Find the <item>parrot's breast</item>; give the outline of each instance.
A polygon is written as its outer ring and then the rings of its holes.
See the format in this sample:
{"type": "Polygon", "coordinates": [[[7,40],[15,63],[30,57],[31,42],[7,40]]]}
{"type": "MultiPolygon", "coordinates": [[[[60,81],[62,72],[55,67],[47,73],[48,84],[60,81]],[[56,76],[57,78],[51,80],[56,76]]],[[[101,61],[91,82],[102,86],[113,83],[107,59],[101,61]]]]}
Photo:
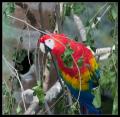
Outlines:
{"type": "MultiPolygon", "coordinates": [[[[57,52],[58,53],[59,53],[57,57],[57,62],[59,67],[61,71],[63,71],[67,74],[68,74],[73,77],[78,74],[78,68],[79,67],[80,73],[82,74],[86,74],[84,73],[90,71],[92,72],[96,70],[97,68],[98,70],[98,64],[97,64],[95,59],[91,51],[82,44],[80,43],[78,43],[74,41],[70,41],[69,44],[71,48],[73,51],[73,52],[70,56],[72,55],[73,58],[72,59],[73,64],[72,67],[68,67],[66,66],[62,57],[62,56],[65,52],[65,48],[62,49],[57,52]],[[79,66],[77,67],[76,65],[77,64],[79,66]],[[75,61],[77,63],[75,64],[75,61]]],[[[66,57],[66,60],[70,58],[66,57]]],[[[68,61],[67,63],[68,65],[70,61],[68,61]]]]}

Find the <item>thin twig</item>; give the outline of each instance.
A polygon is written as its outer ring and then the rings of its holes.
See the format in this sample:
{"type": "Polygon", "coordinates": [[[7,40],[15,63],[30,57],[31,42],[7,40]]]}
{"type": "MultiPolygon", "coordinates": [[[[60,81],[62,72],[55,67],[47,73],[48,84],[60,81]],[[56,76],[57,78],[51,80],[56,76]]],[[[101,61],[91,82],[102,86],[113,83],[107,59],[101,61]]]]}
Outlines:
{"type": "MultiPolygon", "coordinates": [[[[29,41],[28,54],[28,60],[31,67],[30,57],[29,56],[30,44],[30,31],[28,25],[27,26],[27,27],[29,35],[29,41]]],[[[30,8],[28,7],[26,11],[25,16],[23,19],[26,19],[28,11],[29,11],[30,8]]],[[[27,20],[24,21],[26,22],[27,20]]]]}
{"type": "Polygon", "coordinates": [[[25,16],[23,19],[27,17],[27,14],[30,9],[29,6],[26,11],[25,16]]]}
{"type": "Polygon", "coordinates": [[[29,53],[30,47],[30,31],[28,25],[27,26],[27,27],[29,35],[29,41],[28,54],[28,60],[31,67],[30,56],[29,55],[30,51],[29,53]]]}
{"type": "Polygon", "coordinates": [[[101,19],[110,8],[111,6],[110,4],[103,13],[99,18],[99,21],[98,19],[95,25],[94,22],[92,23],[94,24],[93,27],[94,28],[95,28],[97,24],[101,21],[101,19]]]}
{"type": "Polygon", "coordinates": [[[78,88],[80,88],[79,90],[78,99],[77,97],[77,101],[79,104],[79,100],[81,89],[81,76],[79,68],[73,56],[74,55],[71,55],[74,62],[78,70],[79,78],[80,87],[78,88]]]}
{"type": "Polygon", "coordinates": [[[112,59],[115,70],[115,71],[117,75],[117,69],[115,65],[115,61],[112,53],[112,59]]]}
{"type": "MultiPolygon", "coordinates": [[[[29,53],[30,47],[30,32],[28,24],[27,27],[29,35],[29,41],[28,54],[28,60],[31,67],[31,64],[29,55],[30,51],[29,53]]],[[[27,14],[30,8],[28,7],[26,11],[24,19],[25,18],[27,17],[27,14]]],[[[25,22],[26,22],[26,21],[25,20],[25,22]]]]}
{"type": "MultiPolygon", "coordinates": [[[[66,92],[65,92],[55,101],[56,102],[52,104],[49,108],[51,111],[54,107],[58,102],[64,95],[66,92]]],[[[45,113],[49,111],[50,110],[46,110],[42,113],[46,114],[45,113]]]]}
{"type": "Polygon", "coordinates": [[[45,107],[49,115],[52,115],[52,113],[46,100],[45,103],[45,107]]]}
{"type": "Polygon", "coordinates": [[[46,34],[48,33],[45,33],[45,32],[38,29],[31,25],[25,21],[23,20],[10,15],[6,15],[9,17],[17,20],[24,23],[33,29],[41,33],[46,34]]]}
{"type": "MultiPolygon", "coordinates": [[[[44,66],[44,58],[45,54],[43,53],[41,66],[41,70],[40,68],[41,74],[40,72],[41,76],[41,86],[43,86],[43,80],[44,68],[45,64],[44,66]]],[[[40,64],[39,65],[40,67],[40,64]]]]}
{"type": "MultiPolygon", "coordinates": [[[[103,13],[100,18],[101,19],[110,8],[111,6],[110,4],[103,13]]],[[[97,23],[101,21],[99,20],[98,19],[95,25],[99,24],[97,23]]]]}
{"type": "Polygon", "coordinates": [[[95,17],[103,10],[108,3],[107,3],[99,9],[94,16],[90,19],[89,23],[92,22],[95,17]]]}
{"type": "Polygon", "coordinates": [[[117,75],[117,69],[115,63],[114,57],[113,56],[113,52],[112,54],[112,59],[115,70],[115,71],[117,75]]]}
{"type": "MultiPolygon", "coordinates": [[[[114,30],[113,39],[115,39],[116,31],[117,24],[115,19],[115,23],[114,30]]],[[[115,70],[115,71],[117,75],[117,69],[115,65],[115,61],[112,53],[112,59],[115,70]]],[[[112,50],[112,52],[113,52],[113,51],[112,50]]]]}
{"type": "Polygon", "coordinates": [[[40,57],[39,48],[37,49],[38,55],[37,59],[38,57],[37,61],[38,59],[37,63],[38,61],[38,75],[39,83],[41,81],[41,77],[40,74],[41,76],[40,72],[41,68],[40,70],[40,57]]]}

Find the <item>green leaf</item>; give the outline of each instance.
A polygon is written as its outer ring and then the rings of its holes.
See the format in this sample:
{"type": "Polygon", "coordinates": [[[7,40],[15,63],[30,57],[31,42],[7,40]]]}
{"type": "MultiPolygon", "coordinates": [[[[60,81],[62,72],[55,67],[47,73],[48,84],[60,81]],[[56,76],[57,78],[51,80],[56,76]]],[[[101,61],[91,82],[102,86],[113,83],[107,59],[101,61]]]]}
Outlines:
{"type": "Polygon", "coordinates": [[[93,89],[92,93],[93,93],[95,97],[94,97],[93,101],[93,105],[97,108],[100,108],[101,106],[101,98],[100,91],[100,87],[95,88],[97,89],[93,89]]]}
{"type": "Polygon", "coordinates": [[[112,16],[114,20],[117,18],[117,13],[113,7],[111,11],[112,12],[112,16]]]}
{"type": "Polygon", "coordinates": [[[73,8],[74,13],[76,14],[80,14],[81,13],[86,9],[84,3],[82,1],[80,4],[74,3],[73,8]]]}
{"type": "Polygon", "coordinates": [[[69,43],[67,46],[66,44],[67,49],[65,51],[61,56],[62,59],[65,65],[66,66],[70,68],[73,66],[73,60],[71,54],[72,56],[73,51],[70,47],[69,43]]]}
{"type": "Polygon", "coordinates": [[[45,94],[44,96],[44,91],[40,86],[40,82],[37,82],[37,86],[34,86],[32,89],[34,90],[34,94],[38,97],[40,105],[43,105],[44,104],[45,94]]]}
{"type": "Polygon", "coordinates": [[[83,64],[83,56],[81,56],[78,61],[77,63],[80,68],[83,64]]]}
{"type": "Polygon", "coordinates": [[[7,3],[5,6],[5,11],[4,11],[6,15],[13,13],[15,11],[15,7],[14,3],[7,3]]]}
{"type": "Polygon", "coordinates": [[[18,104],[17,110],[16,108],[16,112],[17,114],[21,112],[21,110],[22,110],[20,106],[18,104]]]}
{"type": "Polygon", "coordinates": [[[27,55],[27,51],[24,49],[20,49],[16,51],[15,51],[12,56],[13,60],[17,63],[21,63],[27,55]]]}
{"type": "Polygon", "coordinates": [[[117,113],[118,115],[118,91],[116,89],[116,93],[114,98],[113,107],[112,114],[116,115],[117,113]]]}
{"type": "Polygon", "coordinates": [[[70,108],[71,108],[72,114],[74,114],[77,110],[76,106],[77,108],[77,103],[73,103],[75,104],[72,104],[70,108]]]}
{"type": "Polygon", "coordinates": [[[69,4],[67,4],[65,8],[65,16],[70,16],[71,10],[71,8],[69,4]]]}

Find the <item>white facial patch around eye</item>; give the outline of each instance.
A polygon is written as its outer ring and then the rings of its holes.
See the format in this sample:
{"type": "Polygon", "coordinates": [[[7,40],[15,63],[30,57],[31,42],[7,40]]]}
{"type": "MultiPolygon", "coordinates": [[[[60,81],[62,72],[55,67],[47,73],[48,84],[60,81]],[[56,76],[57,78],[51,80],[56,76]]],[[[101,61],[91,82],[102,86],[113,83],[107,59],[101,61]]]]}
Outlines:
{"type": "Polygon", "coordinates": [[[45,45],[42,43],[40,43],[39,47],[41,51],[45,54],[45,45]]]}
{"type": "Polygon", "coordinates": [[[46,39],[48,40],[45,40],[45,45],[51,49],[53,49],[55,45],[54,40],[50,39],[46,39]]]}

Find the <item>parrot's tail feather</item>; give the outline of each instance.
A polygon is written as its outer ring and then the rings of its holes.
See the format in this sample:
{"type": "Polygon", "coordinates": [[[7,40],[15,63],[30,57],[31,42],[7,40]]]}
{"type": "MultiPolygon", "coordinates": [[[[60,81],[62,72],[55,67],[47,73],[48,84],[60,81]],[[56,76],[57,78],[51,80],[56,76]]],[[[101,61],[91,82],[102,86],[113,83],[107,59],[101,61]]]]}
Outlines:
{"type": "Polygon", "coordinates": [[[80,103],[80,106],[81,114],[98,114],[98,115],[102,113],[100,108],[96,108],[91,104],[84,103],[80,103]]]}
{"type": "MultiPolygon", "coordinates": [[[[81,96],[80,94],[79,100],[80,106],[81,114],[101,114],[101,110],[97,108],[94,108],[96,107],[92,104],[94,97],[93,93],[92,95],[90,91],[81,91],[81,96]]],[[[69,90],[70,90],[71,93],[77,100],[78,94],[79,91],[74,89],[75,88],[70,87],[72,86],[67,85],[69,90]]]]}

